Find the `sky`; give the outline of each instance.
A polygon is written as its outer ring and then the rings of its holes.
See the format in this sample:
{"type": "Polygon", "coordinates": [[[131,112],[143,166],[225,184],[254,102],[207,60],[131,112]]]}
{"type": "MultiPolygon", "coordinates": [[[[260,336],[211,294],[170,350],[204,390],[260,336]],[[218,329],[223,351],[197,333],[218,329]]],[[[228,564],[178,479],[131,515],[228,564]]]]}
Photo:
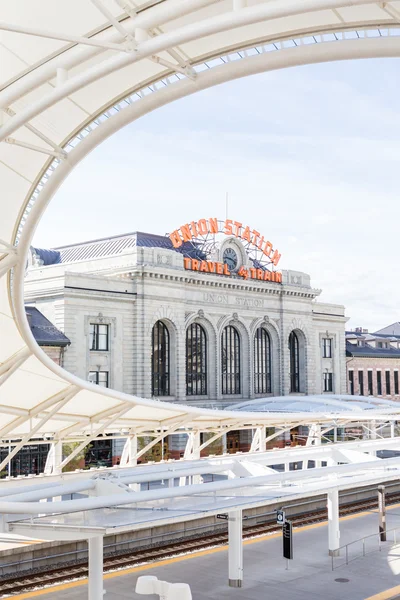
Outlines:
{"type": "Polygon", "coordinates": [[[229,197],[228,216],[260,231],[283,254],[278,267],[310,273],[313,287],[324,290],[318,300],[345,305],[349,328],[360,326],[374,331],[400,319],[399,301],[400,281],[398,274],[400,205],[398,199],[398,172],[400,161],[400,134],[399,73],[396,58],[324,64],[293,68],[250,77],[206,90],[162,108],[123,129],[99,147],[77,167],[56,194],[36,232],[34,246],[45,248],[139,230],[163,235],[189,221],[212,217],[225,218],[225,195],[229,197]]]}

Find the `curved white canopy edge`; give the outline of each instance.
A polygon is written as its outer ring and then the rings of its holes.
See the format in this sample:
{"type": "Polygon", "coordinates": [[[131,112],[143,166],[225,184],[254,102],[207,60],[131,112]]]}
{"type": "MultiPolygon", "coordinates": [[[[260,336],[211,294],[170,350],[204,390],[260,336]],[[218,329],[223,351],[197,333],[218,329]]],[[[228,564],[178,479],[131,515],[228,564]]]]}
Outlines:
{"type": "MultiPolygon", "coordinates": [[[[50,431],[56,440],[85,433],[91,438],[104,430],[145,431],[157,428],[169,433],[177,430],[255,427],[262,424],[277,425],[299,424],[299,415],[208,410],[133,397],[84,382],[54,364],[37,346],[26,319],[23,298],[23,284],[27,252],[36,227],[49,201],[70,172],[88,153],[118,129],[165,104],[198,91],[239,77],[289,66],[354,58],[400,56],[400,1],[381,4],[367,0],[271,0],[170,0],[147,2],[137,0],[70,0],[56,4],[50,0],[20,0],[17,10],[13,2],[1,7],[0,58],[3,79],[0,83],[0,387],[0,440],[22,436],[22,442],[50,431]]],[[[365,421],[363,411],[339,412],[306,413],[303,422],[365,421]]],[[[395,408],[369,409],[368,419],[385,420],[399,413],[395,408]]]]}

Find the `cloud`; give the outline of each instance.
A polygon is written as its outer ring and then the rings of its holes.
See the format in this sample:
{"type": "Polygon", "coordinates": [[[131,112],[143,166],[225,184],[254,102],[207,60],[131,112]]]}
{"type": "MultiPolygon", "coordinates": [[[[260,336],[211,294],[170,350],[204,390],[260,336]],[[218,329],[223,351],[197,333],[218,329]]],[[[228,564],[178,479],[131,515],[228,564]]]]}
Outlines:
{"type": "Polygon", "coordinates": [[[360,324],[373,329],[399,319],[397,297],[400,291],[397,281],[399,204],[398,197],[397,166],[400,156],[400,110],[398,103],[398,62],[387,60],[316,65],[260,75],[208,90],[165,107],[120,131],[79,165],[57,194],[36,234],[35,243],[40,246],[50,246],[137,230],[145,230],[163,234],[189,220],[212,216],[225,217],[225,193],[229,191],[229,214],[260,229],[282,252],[281,266],[310,273],[313,285],[323,288],[322,300],[347,305],[351,327],[360,324]]]}

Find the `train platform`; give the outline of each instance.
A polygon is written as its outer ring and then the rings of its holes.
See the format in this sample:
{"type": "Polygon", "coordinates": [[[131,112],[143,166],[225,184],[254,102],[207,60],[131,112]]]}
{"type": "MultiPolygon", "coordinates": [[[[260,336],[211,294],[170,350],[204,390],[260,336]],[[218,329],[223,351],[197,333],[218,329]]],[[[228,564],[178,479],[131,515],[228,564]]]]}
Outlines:
{"type": "MultiPolygon", "coordinates": [[[[245,600],[319,600],[323,598],[327,600],[386,600],[398,597],[400,593],[400,504],[387,508],[388,541],[378,550],[378,514],[375,510],[340,518],[340,545],[352,544],[346,549],[342,549],[339,557],[329,557],[327,551],[328,527],[326,523],[317,523],[294,530],[294,557],[288,566],[282,555],[282,541],[280,533],[244,541],[244,579],[242,588],[228,588],[228,553],[226,547],[212,548],[188,555],[174,557],[163,561],[106,574],[104,578],[105,600],[140,600],[141,596],[134,593],[136,581],[139,575],[153,575],[170,582],[185,582],[190,584],[194,600],[207,600],[211,598],[245,600]],[[365,537],[364,545],[361,541],[352,543],[365,537]],[[349,564],[346,565],[346,553],[349,564]],[[396,544],[394,541],[396,527],[396,544]]],[[[41,597],[45,600],[87,600],[87,581],[80,580],[12,597],[16,600],[22,600],[41,597]]]]}

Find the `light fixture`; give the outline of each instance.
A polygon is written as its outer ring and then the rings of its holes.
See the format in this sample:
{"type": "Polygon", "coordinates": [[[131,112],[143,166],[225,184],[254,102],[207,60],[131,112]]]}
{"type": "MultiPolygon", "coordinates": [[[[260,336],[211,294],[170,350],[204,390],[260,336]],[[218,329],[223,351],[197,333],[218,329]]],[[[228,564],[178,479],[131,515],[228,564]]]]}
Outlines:
{"type": "Polygon", "coordinates": [[[165,581],[158,580],[158,578],[154,576],[140,576],[137,581],[135,589],[136,594],[147,595],[157,594],[161,600],[192,600],[192,596],[190,586],[185,583],[169,583],[165,581]]]}

